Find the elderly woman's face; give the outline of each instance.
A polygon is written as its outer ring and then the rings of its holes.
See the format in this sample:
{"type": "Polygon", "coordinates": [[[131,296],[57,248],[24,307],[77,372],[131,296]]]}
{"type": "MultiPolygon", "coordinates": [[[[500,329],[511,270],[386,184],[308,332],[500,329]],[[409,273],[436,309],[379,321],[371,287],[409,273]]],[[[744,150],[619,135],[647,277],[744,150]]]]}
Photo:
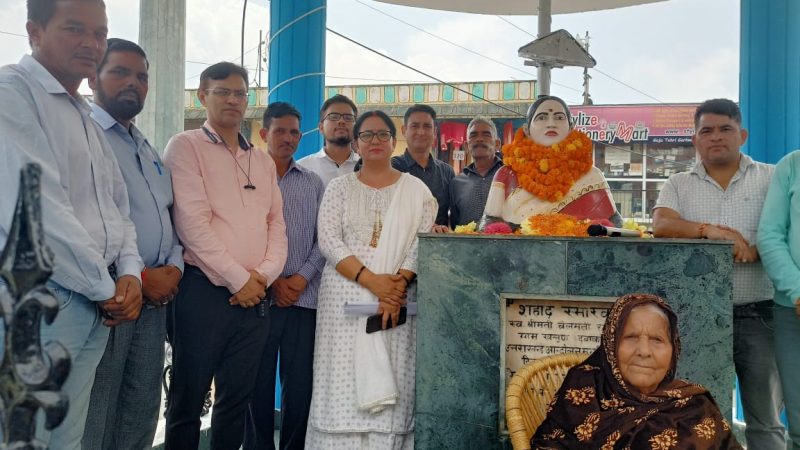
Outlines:
{"type": "Polygon", "coordinates": [[[555,100],[547,100],[542,102],[534,113],[533,117],[529,126],[529,135],[532,140],[537,143],[544,146],[550,146],[560,142],[567,137],[569,130],[569,120],[562,104],[555,100]]]}
{"type": "Polygon", "coordinates": [[[669,333],[669,322],[665,314],[656,305],[643,305],[634,308],[628,316],[618,342],[617,351],[617,357],[622,377],[626,383],[644,394],[648,394],[654,391],[665,377],[670,368],[672,358],[673,348],[669,333]]]}

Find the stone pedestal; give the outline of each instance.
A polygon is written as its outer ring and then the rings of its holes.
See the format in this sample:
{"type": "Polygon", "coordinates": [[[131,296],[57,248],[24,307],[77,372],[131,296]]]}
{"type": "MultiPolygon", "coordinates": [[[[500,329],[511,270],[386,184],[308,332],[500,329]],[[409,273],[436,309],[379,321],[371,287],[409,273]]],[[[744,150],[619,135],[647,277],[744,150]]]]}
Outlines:
{"type": "Polygon", "coordinates": [[[465,448],[496,449],[511,448],[504,431],[504,354],[502,309],[507,298],[542,297],[568,300],[597,298],[609,300],[628,293],[654,293],[666,299],[678,315],[683,349],[678,368],[678,376],[704,385],[710,390],[725,415],[730,419],[734,374],[732,353],[732,258],[730,244],[714,241],[651,239],[495,237],[491,236],[421,235],[419,247],[419,310],[417,324],[416,419],[416,449],[465,448]]]}
{"type": "Polygon", "coordinates": [[[139,43],[147,54],[149,65],[149,93],[143,110],[136,119],[136,123],[143,133],[159,152],[163,153],[164,148],[171,137],[184,130],[184,107],[186,19],[186,0],[140,0],[140,18],[139,43]]]}

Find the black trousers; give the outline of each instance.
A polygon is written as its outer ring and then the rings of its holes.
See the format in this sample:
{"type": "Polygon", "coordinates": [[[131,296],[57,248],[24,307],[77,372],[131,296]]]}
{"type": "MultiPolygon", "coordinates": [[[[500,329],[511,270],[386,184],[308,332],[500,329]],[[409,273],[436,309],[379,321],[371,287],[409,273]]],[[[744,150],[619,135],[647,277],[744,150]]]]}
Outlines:
{"type": "Polygon", "coordinates": [[[170,385],[165,438],[165,450],[198,449],[200,433],[200,415],[205,396],[214,378],[215,393],[211,424],[211,449],[216,450],[237,450],[242,442],[246,409],[253,389],[260,360],[269,332],[269,316],[259,317],[257,308],[245,308],[229,305],[230,292],[226,288],[213,285],[197,267],[186,265],[185,272],[179,286],[179,293],[168,312],[168,331],[173,350],[172,379],[170,385]]]}
{"type": "Polygon", "coordinates": [[[256,384],[247,414],[243,450],[275,450],[273,437],[276,372],[276,366],[280,354],[281,405],[280,450],[303,450],[311,400],[313,381],[313,357],[316,322],[316,310],[298,307],[282,308],[273,305],[270,309],[270,329],[269,338],[263,354],[256,384]]]}

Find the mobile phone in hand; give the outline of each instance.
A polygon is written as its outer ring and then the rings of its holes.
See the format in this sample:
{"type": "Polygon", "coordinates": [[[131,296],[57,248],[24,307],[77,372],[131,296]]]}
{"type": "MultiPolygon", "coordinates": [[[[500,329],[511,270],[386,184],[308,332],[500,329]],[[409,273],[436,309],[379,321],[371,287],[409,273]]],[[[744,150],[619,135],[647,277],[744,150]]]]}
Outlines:
{"type": "MultiPolygon", "coordinates": [[[[366,325],[366,333],[372,333],[383,330],[381,327],[382,323],[382,314],[376,314],[368,317],[366,325]]],[[[400,309],[400,313],[398,323],[394,324],[390,315],[386,329],[388,329],[401,325],[405,323],[407,319],[407,309],[404,305],[400,309]]]]}

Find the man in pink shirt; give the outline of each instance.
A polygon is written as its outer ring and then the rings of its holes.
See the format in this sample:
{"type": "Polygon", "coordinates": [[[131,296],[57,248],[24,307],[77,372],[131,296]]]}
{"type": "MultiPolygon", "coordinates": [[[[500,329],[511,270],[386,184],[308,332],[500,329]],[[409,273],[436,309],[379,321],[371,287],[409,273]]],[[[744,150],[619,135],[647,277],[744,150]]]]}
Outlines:
{"type": "Polygon", "coordinates": [[[240,66],[224,62],[210,66],[201,74],[198,98],[206,108],[207,120],[201,129],[186,131],[173,137],[165,149],[164,162],[171,169],[174,192],[173,216],[177,233],[184,247],[185,273],[167,319],[168,335],[173,348],[172,378],[168,401],[165,449],[198,449],[201,411],[205,395],[214,379],[215,393],[211,427],[211,449],[238,449],[242,442],[245,412],[255,381],[262,352],[268,336],[268,307],[263,302],[266,288],[281,274],[287,255],[287,240],[275,165],[268,155],[255,149],[239,132],[247,106],[249,73],[240,66]]]}

